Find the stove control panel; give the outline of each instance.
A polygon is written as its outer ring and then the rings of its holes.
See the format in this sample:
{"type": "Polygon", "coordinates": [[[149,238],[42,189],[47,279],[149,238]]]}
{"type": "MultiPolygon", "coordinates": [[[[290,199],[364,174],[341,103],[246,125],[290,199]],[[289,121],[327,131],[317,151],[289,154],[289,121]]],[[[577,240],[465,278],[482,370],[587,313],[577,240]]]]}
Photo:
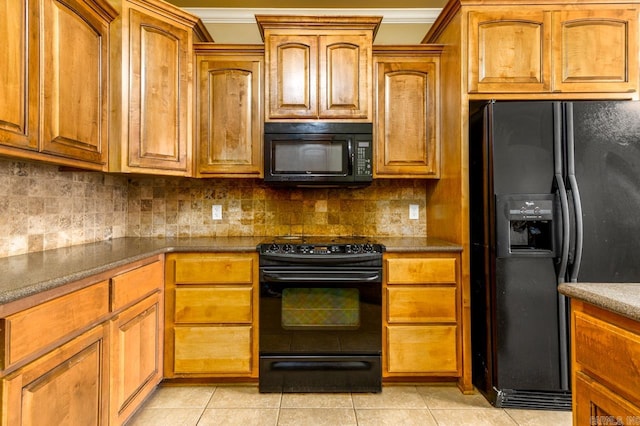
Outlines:
{"type": "Polygon", "coordinates": [[[313,255],[349,255],[375,253],[381,253],[385,250],[380,244],[376,244],[368,243],[340,244],[331,243],[325,244],[312,244],[266,243],[259,246],[260,253],[267,254],[313,255]]]}

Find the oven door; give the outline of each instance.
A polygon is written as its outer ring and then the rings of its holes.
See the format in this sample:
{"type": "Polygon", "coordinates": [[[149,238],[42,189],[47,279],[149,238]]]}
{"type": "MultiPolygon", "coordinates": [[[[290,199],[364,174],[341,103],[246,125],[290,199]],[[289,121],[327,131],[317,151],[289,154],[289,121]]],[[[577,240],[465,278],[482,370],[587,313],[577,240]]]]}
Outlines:
{"type": "Polygon", "coordinates": [[[267,392],[375,392],[381,389],[381,321],[382,277],[380,268],[303,267],[275,268],[260,268],[260,391],[267,392]]]}

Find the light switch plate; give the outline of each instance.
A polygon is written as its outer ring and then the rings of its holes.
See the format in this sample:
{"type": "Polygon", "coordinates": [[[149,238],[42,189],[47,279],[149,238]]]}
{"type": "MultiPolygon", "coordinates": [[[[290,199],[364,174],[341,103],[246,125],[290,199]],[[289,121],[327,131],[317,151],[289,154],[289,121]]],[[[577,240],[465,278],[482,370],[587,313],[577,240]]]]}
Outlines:
{"type": "Polygon", "coordinates": [[[418,220],[419,218],[419,205],[415,204],[410,204],[409,207],[409,218],[412,220],[418,220]]]}
{"type": "Polygon", "coordinates": [[[215,220],[222,220],[222,206],[220,205],[212,205],[212,219],[215,220]]]}

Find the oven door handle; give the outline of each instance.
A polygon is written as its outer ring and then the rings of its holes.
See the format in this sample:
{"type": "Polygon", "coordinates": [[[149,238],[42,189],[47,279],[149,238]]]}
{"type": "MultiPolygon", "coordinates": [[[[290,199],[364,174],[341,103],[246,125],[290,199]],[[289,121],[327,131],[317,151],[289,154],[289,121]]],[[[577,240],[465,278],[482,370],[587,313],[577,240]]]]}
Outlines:
{"type": "Polygon", "coordinates": [[[331,272],[324,270],[319,270],[315,271],[294,272],[288,271],[261,271],[261,281],[266,282],[316,282],[320,281],[329,282],[376,282],[381,281],[381,274],[378,272],[359,272],[347,271],[331,272]]]}

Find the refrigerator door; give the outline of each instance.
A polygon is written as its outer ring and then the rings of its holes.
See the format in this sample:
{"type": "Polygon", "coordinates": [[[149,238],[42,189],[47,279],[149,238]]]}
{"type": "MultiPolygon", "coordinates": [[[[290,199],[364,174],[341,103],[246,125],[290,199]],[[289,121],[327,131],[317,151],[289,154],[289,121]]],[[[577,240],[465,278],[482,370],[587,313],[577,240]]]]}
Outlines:
{"type": "Polygon", "coordinates": [[[573,122],[573,139],[568,128],[567,142],[569,163],[566,168],[571,171],[571,148],[573,148],[574,167],[582,211],[582,230],[578,227],[577,232],[582,232],[576,240],[582,237],[580,265],[569,265],[570,279],[583,282],[639,282],[640,277],[640,225],[637,215],[640,210],[640,103],[628,101],[594,102],[575,102],[566,110],[573,122]]]}

